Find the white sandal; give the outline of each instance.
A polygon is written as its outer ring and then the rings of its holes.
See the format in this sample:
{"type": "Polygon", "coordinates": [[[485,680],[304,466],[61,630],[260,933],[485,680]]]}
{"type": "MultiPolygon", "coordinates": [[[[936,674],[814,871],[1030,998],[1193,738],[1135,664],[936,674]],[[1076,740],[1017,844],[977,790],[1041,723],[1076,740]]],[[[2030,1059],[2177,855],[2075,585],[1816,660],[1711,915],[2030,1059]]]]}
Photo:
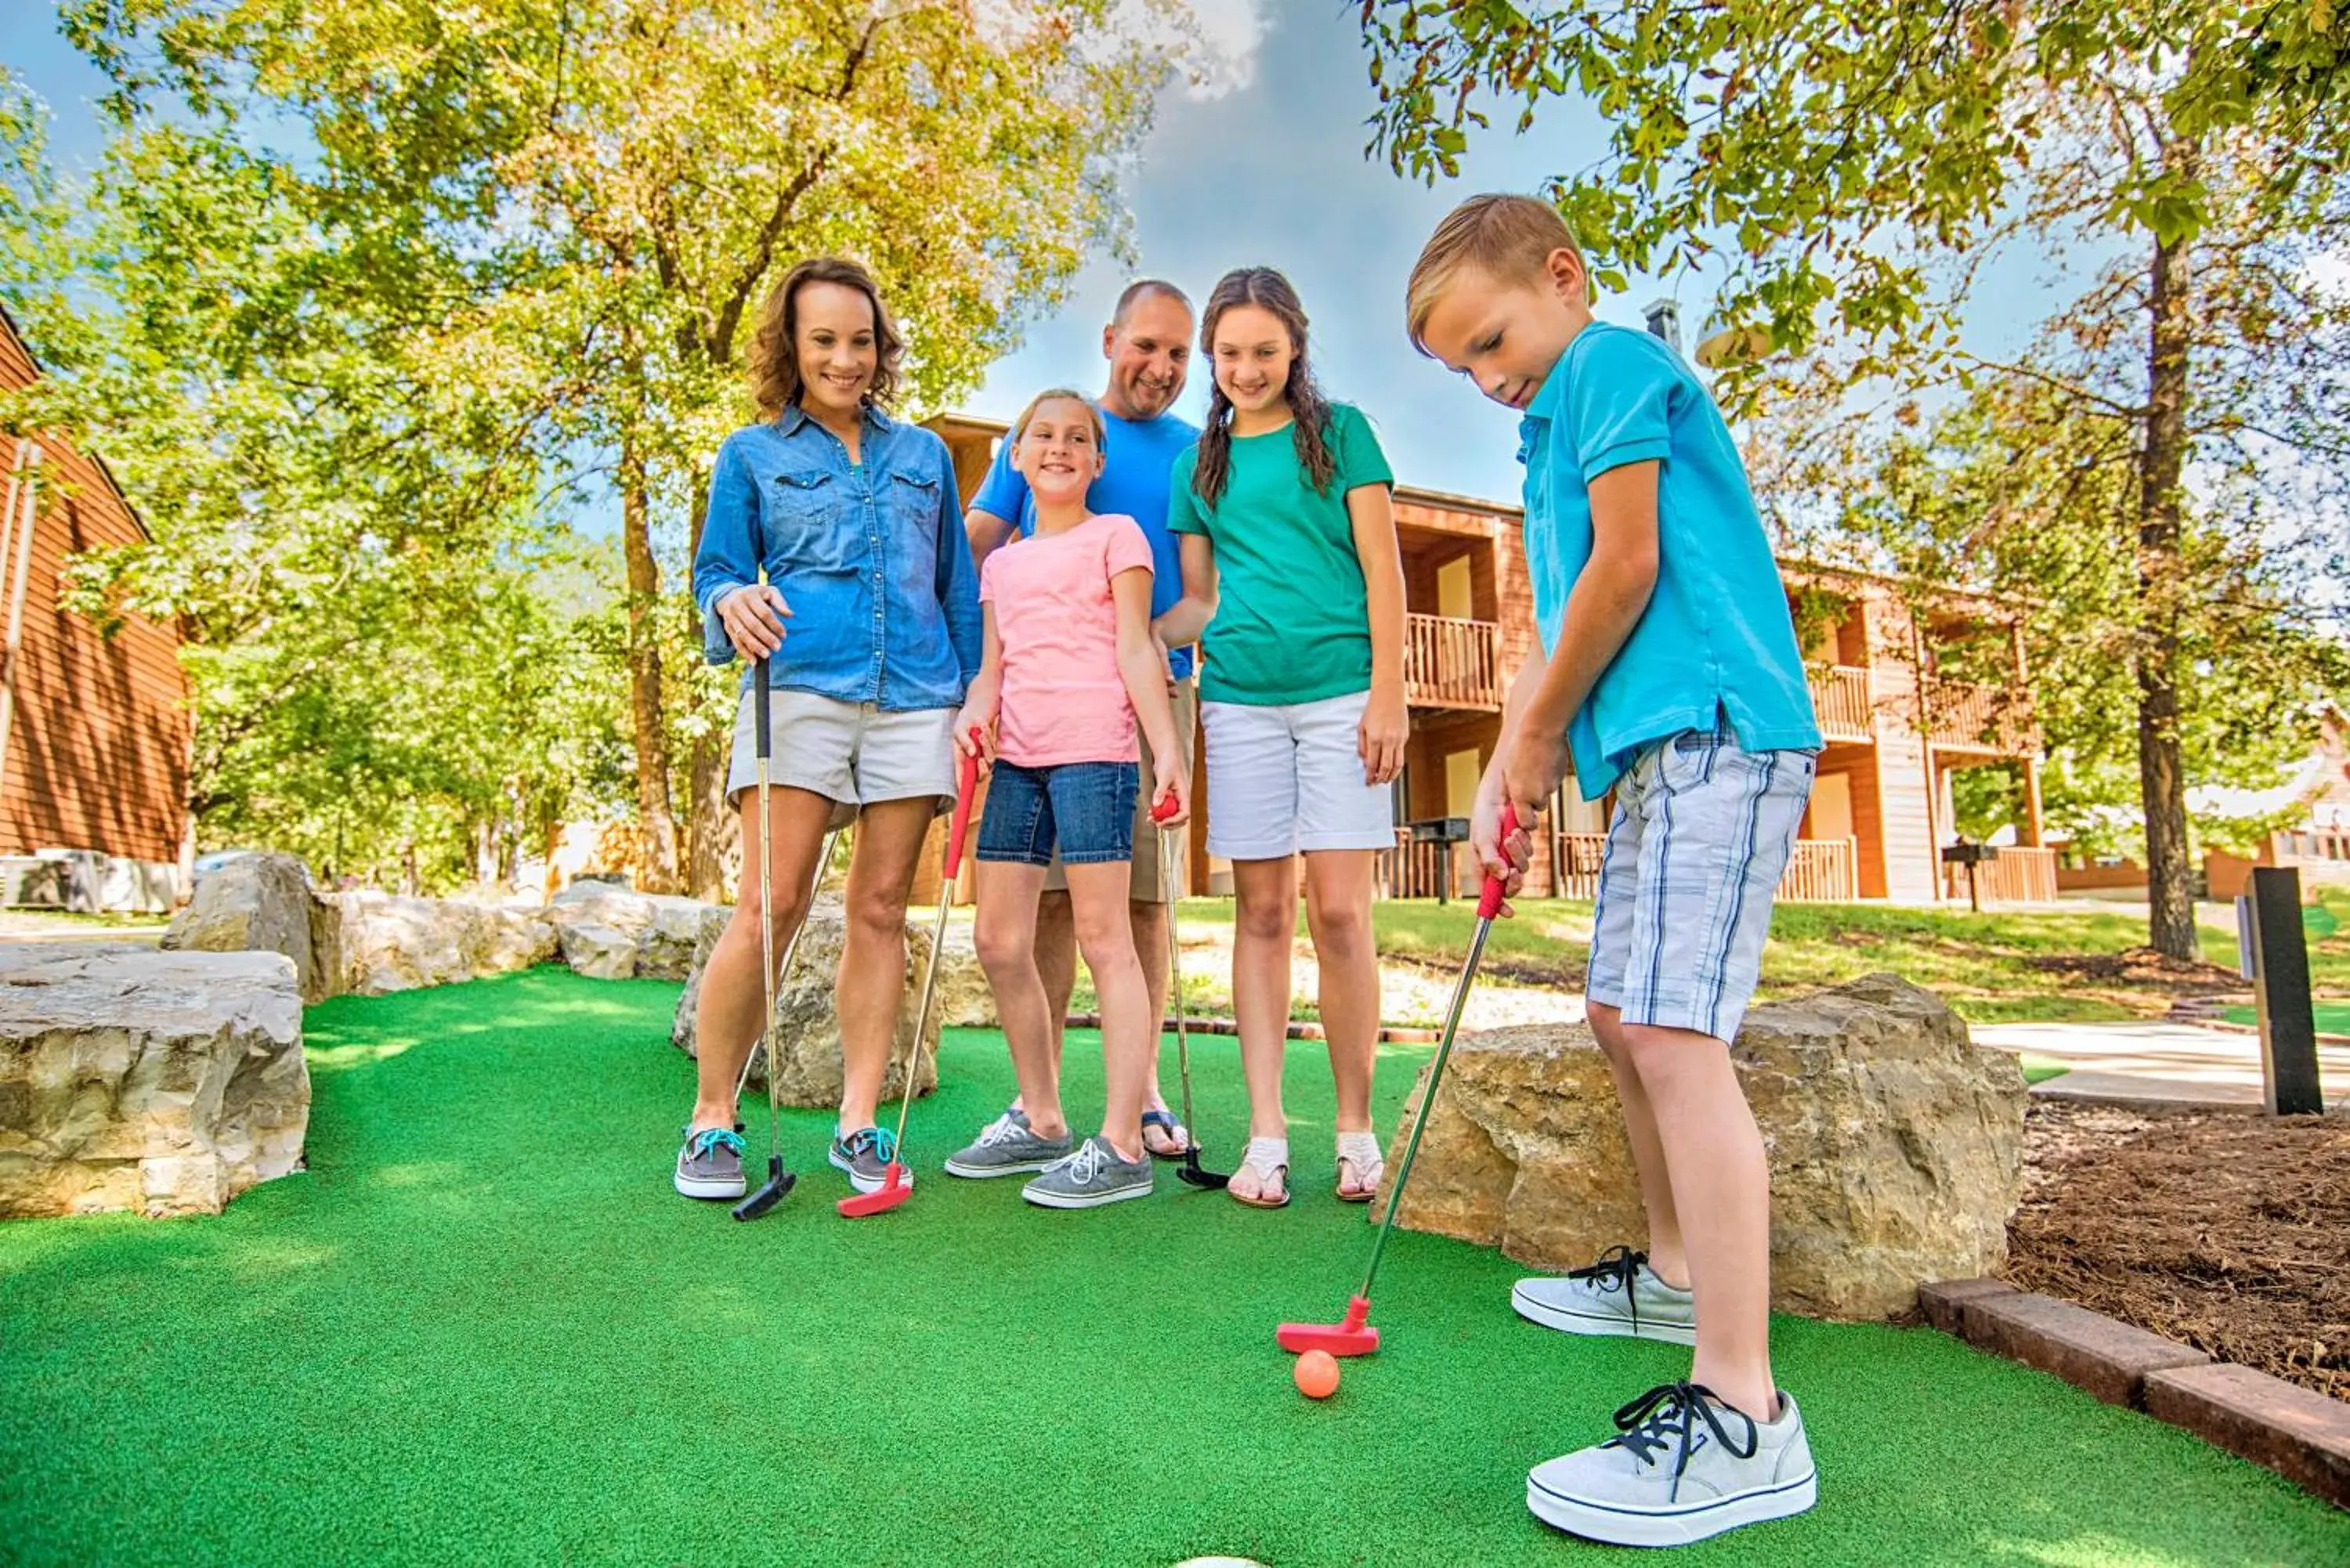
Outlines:
{"type": "Polygon", "coordinates": [[[1256,1177],[1258,1196],[1251,1197],[1227,1185],[1228,1194],[1237,1202],[1261,1209],[1279,1209],[1289,1204],[1287,1139],[1253,1137],[1248,1141],[1241,1166],[1256,1177]],[[1281,1193],[1276,1200],[1263,1196],[1268,1186],[1277,1182],[1281,1193]]]}
{"type": "Polygon", "coordinates": [[[1342,1201],[1352,1203],[1369,1203],[1376,1196],[1384,1176],[1384,1158],[1376,1134],[1367,1130],[1339,1132],[1336,1136],[1336,1150],[1340,1169],[1335,1195],[1342,1201]],[[1351,1191],[1346,1184],[1347,1167],[1351,1165],[1357,1179],[1357,1189],[1351,1191]]]}

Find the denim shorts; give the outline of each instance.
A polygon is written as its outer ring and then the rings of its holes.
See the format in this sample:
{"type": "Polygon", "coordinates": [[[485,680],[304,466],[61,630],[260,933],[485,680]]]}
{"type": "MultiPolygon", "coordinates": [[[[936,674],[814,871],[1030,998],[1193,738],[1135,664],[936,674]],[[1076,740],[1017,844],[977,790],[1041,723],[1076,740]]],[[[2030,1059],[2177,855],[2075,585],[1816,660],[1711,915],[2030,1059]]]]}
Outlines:
{"type": "Polygon", "coordinates": [[[1604,852],[1586,982],[1588,1001],[1620,1009],[1623,1022],[1682,1029],[1731,1040],[1756,986],[1775,889],[1790,858],[1814,779],[1815,753],[1798,750],[1744,751],[1726,729],[1686,731],[1642,749],[1615,787],[1616,803],[1604,852]]]}
{"type": "Polygon", "coordinates": [[[999,759],[992,770],[976,852],[979,859],[1045,867],[1052,863],[1056,846],[1065,865],[1131,861],[1133,821],[1139,787],[1137,764],[1131,762],[1075,762],[1032,768],[999,759]]]}

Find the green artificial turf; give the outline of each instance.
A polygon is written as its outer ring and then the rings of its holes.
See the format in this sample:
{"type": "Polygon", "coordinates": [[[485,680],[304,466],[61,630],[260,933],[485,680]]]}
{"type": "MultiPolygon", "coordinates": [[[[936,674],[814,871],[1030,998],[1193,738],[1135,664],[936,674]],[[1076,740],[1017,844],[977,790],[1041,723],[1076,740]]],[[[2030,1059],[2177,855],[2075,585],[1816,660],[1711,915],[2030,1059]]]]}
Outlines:
{"type": "MultiPolygon", "coordinates": [[[[851,1223],[831,1210],[843,1184],[822,1165],[823,1114],[793,1113],[787,1135],[802,1188],[758,1224],[673,1196],[667,1175],[692,1074],[666,1036],[677,987],[539,972],[312,1010],[311,1170],[246,1193],[220,1218],[161,1223],[119,1215],[0,1225],[0,1561],[30,1563],[477,1563],[1159,1564],[1212,1552],[1291,1565],[1629,1562],[1535,1524],[1522,1506],[1527,1465],[1603,1434],[1616,1404],[1686,1370],[1686,1352],[1641,1341],[1571,1339],[1515,1319],[1505,1298],[1518,1268],[1494,1251],[1407,1233],[1392,1245],[1374,1300],[1388,1343],[1322,1405],[1294,1393],[1274,1324],[1338,1315],[1370,1239],[1361,1210],[1331,1200],[1330,1087],[1318,1049],[1292,1046],[1295,1205],[1263,1214],[1163,1179],[1152,1199],[1076,1215],[1028,1209],[1012,1182],[955,1182],[935,1162],[1003,1103],[1011,1080],[996,1035],[951,1032],[941,1094],[916,1109],[917,1192],[897,1213],[851,1223]]],[[[1830,1564],[2350,1563],[2350,1518],[2185,1435],[1922,1330],[1778,1321],[1781,1380],[1804,1402],[1824,1480],[1815,1512],[1690,1549],[1677,1562],[1830,1564]]],[[[1213,1038],[1194,1052],[1211,1152],[1228,1160],[1243,1133],[1233,1042],[1213,1038]]],[[[1072,1037],[1071,1103],[1099,1094],[1093,1041],[1072,1037]]],[[[1400,1049],[1380,1058],[1383,1121],[1421,1056],[1400,1049]]]]}

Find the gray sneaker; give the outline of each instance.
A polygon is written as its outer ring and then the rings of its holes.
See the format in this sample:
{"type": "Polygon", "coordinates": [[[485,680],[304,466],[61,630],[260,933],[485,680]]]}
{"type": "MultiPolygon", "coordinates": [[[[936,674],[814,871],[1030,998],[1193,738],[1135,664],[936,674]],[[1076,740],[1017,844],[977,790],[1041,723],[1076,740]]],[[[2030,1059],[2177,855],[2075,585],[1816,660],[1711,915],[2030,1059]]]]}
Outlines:
{"type": "MultiPolygon", "coordinates": [[[[886,1182],[889,1165],[895,1159],[897,1149],[893,1133],[877,1127],[865,1128],[845,1138],[837,1135],[828,1150],[828,1163],[847,1174],[853,1188],[861,1194],[878,1191],[886,1182]]],[[[910,1188],[914,1178],[910,1168],[902,1171],[902,1184],[910,1188]]]]}
{"type": "Polygon", "coordinates": [[[1084,1209],[1149,1195],[1153,1187],[1154,1165],[1147,1156],[1139,1161],[1125,1161],[1107,1140],[1097,1136],[1087,1138],[1065,1158],[1055,1162],[1023,1189],[1022,1196],[1030,1203],[1058,1209],[1084,1209]]]}
{"type": "Polygon", "coordinates": [[[1713,1402],[1704,1387],[1680,1383],[1660,1386],[1615,1413],[1617,1437],[1534,1467],[1528,1474],[1527,1507],[1542,1521],[1586,1539],[1626,1546],[1668,1546],[1696,1542],[1734,1528],[1805,1511],[1816,1501],[1817,1477],[1796,1404],[1782,1391],[1778,1418],[1764,1424],[1713,1402]]]}
{"type": "Polygon", "coordinates": [[[1056,1139],[1035,1134],[1023,1111],[1009,1110],[982,1131],[975,1141],[944,1162],[947,1173],[967,1178],[988,1178],[1043,1170],[1072,1153],[1073,1136],[1066,1132],[1056,1139]]]}
{"type": "Polygon", "coordinates": [[[1645,1254],[1621,1246],[1611,1249],[1596,1262],[1559,1277],[1536,1277],[1519,1281],[1513,1288],[1512,1303],[1519,1314],[1534,1322],[1568,1333],[1591,1335],[1633,1336],[1693,1346],[1696,1341],[1693,1293],[1669,1286],[1648,1268],[1645,1254]]]}
{"type": "Polygon", "coordinates": [[[709,1199],[741,1199],[747,1189],[741,1162],[744,1143],[737,1134],[723,1127],[688,1132],[676,1161],[673,1182],[676,1191],[688,1197],[709,1199]]]}

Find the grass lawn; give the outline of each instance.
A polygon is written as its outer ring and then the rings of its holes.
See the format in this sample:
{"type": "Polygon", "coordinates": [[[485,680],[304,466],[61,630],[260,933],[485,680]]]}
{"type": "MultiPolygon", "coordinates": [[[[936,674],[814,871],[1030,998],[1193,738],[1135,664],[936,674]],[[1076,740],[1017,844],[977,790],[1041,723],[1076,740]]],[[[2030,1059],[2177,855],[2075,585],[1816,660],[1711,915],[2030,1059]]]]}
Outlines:
{"type": "MultiPolygon", "coordinates": [[[[2350,1036],[2350,1002],[2320,1002],[2314,1004],[2314,1024],[2320,1033],[2350,1036]]],[[[2253,1025],[2258,1021],[2255,1009],[2249,1007],[2235,1007],[2225,1010],[2223,1016],[2232,1022],[2253,1025]]]]}
{"type": "MultiPolygon", "coordinates": [[[[1764,952],[1762,999],[1784,996],[1887,969],[1941,992],[1970,1022],[2097,1022],[2162,1016],[2171,994],[2158,986],[2065,973],[2051,961],[2116,954],[2145,944],[2147,926],[2142,916],[2090,909],[1970,912],[1865,905],[1781,904],[1773,911],[1772,938],[1764,952]]],[[[1515,918],[1496,923],[1485,961],[1487,979],[1508,983],[1579,987],[1592,911],[1587,901],[1528,899],[1517,901],[1515,918]]],[[[1458,965],[1474,923],[1473,902],[1385,901],[1373,906],[1378,945],[1384,957],[1458,965]]],[[[2314,985],[2321,996],[2350,997],[2350,891],[2325,889],[2323,898],[2340,923],[2336,935],[2310,943],[2314,985]]],[[[1179,919],[1196,933],[1232,924],[1230,899],[1185,900],[1179,919]]],[[[2200,928],[2206,961],[2234,968],[2235,930],[2208,924],[2200,928]]],[[[1200,1007],[1230,1012],[1222,979],[1187,975],[1187,990],[1200,1007]]],[[[1293,1015],[1316,1016],[1311,998],[1300,996],[1293,1015]]],[[[1297,934],[1307,935],[1302,911],[1297,934]]],[[[1079,1008],[1091,1006],[1087,989],[1079,1008]]]]}
{"type": "MultiPolygon", "coordinates": [[[[941,1094],[915,1112],[916,1196],[893,1215],[852,1224],[831,1212],[843,1184],[821,1164],[824,1112],[793,1113],[787,1135],[804,1185],[773,1217],[748,1226],[670,1193],[667,1174],[692,1073],[666,1040],[674,984],[593,981],[545,969],[518,977],[312,1009],[312,1169],[247,1193],[218,1219],[162,1222],[116,1215],[0,1225],[0,1559],[32,1563],[734,1563],[1159,1564],[1221,1551],[1286,1567],[1627,1561],[1548,1532],[1522,1506],[1527,1464],[1602,1434],[1616,1404],[1687,1368],[1686,1352],[1635,1340],[1572,1340],[1515,1319],[1504,1299],[1517,1268],[1495,1253],[1419,1235],[1399,1237],[1379,1282],[1376,1316],[1389,1340],[1326,1405],[1301,1400],[1271,1334],[1279,1319],[1337,1314],[1369,1240],[1361,1211],[1332,1202],[1328,1077],[1312,1048],[1293,1052],[1296,1205],[1265,1215],[1165,1180],[1152,1199],[1080,1215],[1029,1210],[1010,1182],[956,1183],[935,1162],[1005,1099],[1010,1073],[994,1034],[951,1033],[941,1094]]],[[[1779,1322],[1779,1373],[1807,1408],[1825,1480],[1814,1513],[1685,1551],[1676,1563],[2064,1564],[2350,1562],[2350,1517],[2188,1436],[1925,1330],[1779,1322]]],[[[1214,1038],[1196,1051],[1210,1150],[1227,1158],[1242,1134],[1233,1043],[1214,1038]]],[[[1378,1095],[1389,1118],[1420,1054],[1383,1054],[1378,1095]]],[[[1090,1040],[1069,1052],[1073,1106],[1099,1094],[1090,1040]]]]}

